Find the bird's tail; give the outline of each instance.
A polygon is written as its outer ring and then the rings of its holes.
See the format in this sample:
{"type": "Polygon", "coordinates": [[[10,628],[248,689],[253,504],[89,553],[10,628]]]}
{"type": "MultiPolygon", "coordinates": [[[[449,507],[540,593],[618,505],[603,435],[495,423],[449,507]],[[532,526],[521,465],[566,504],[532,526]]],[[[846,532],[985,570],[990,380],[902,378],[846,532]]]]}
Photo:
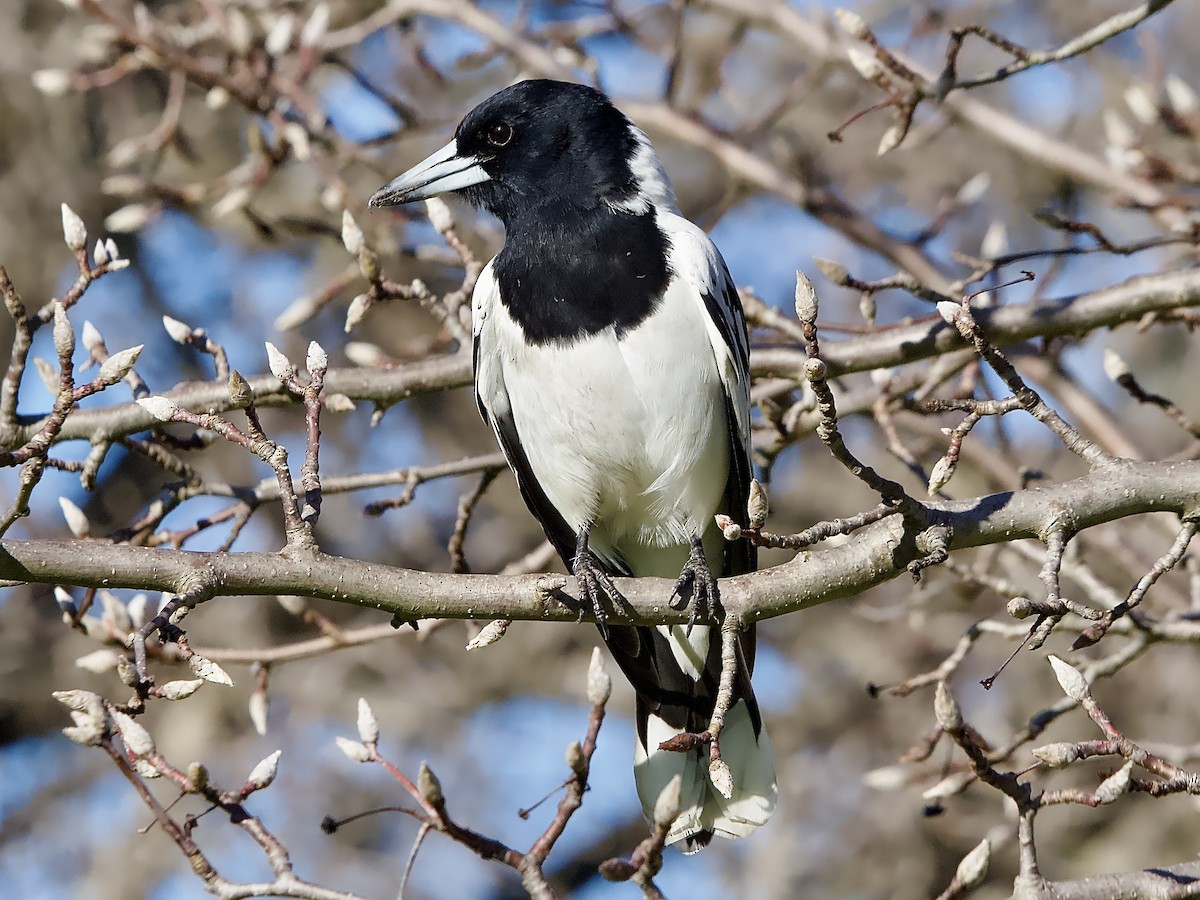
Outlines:
{"type": "Polygon", "coordinates": [[[777,793],[774,757],[765,728],[755,729],[746,699],[738,700],[727,713],[719,744],[722,758],[727,764],[733,780],[727,797],[709,775],[709,751],[707,746],[684,752],[657,749],[660,744],[681,733],[682,729],[673,728],[652,712],[647,716],[646,745],[638,739],[635,754],[635,780],[646,818],[652,821],[655,803],[661,792],[675,775],[681,775],[680,812],[668,836],[668,843],[684,842],[684,852],[695,852],[707,845],[714,835],[730,838],[745,837],[769,819],[776,805],[777,793]]]}

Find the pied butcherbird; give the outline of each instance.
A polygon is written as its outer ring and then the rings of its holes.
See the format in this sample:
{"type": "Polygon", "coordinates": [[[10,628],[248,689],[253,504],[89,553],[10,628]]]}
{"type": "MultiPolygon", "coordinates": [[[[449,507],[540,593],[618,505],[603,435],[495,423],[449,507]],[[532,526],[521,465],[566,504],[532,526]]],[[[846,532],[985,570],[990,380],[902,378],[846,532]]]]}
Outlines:
{"type": "Polygon", "coordinates": [[[369,205],[381,207],[454,192],[499,217],[505,228],[505,246],[480,274],[472,304],[474,379],[479,410],[496,435],[529,508],[577,580],[614,658],[636,691],[635,782],[648,819],[662,790],[676,774],[682,775],[681,809],[668,838],[696,850],[716,836],[746,836],[770,817],[777,799],[774,760],[751,685],[755,638],[752,626],[739,637],[737,679],[719,745],[734,781],[728,797],[710,781],[707,744],[682,753],[658,747],[678,734],[705,732],[713,713],[721,669],[719,632],[702,625],[642,627],[605,624],[604,601],[618,599],[612,576],[676,577],[676,596],[690,597],[693,612],[718,602],[717,577],[754,571],[756,552],[749,540],[725,541],[713,520],[719,512],[744,525],[751,481],[748,334],[741,304],[722,257],[705,232],[677,212],[671,187],[647,137],[601,93],[584,85],[529,79],[502,90],[466,114],[450,143],[375,193],[369,205]]]}

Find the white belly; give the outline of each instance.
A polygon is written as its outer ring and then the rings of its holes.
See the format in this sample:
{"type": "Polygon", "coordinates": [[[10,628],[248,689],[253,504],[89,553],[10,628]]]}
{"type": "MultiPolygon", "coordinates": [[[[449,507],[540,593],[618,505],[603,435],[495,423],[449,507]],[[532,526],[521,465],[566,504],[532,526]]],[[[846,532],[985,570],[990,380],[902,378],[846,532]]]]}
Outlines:
{"type": "Polygon", "coordinates": [[[698,305],[669,291],[657,313],[619,340],[611,329],[569,346],[528,346],[519,329],[502,308],[493,311],[495,348],[520,440],[539,485],[573,530],[591,528],[591,548],[602,558],[623,558],[637,575],[676,575],[692,539],[708,530],[723,495],[728,471],[728,438],[721,380],[698,305]]]}

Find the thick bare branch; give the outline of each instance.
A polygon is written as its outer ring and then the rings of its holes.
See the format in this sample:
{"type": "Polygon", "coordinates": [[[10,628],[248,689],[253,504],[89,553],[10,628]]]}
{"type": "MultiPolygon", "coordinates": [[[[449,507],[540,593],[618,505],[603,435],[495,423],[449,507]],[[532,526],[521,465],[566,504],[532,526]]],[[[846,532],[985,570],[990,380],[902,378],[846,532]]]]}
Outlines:
{"type": "MultiPolygon", "coordinates": [[[[314,596],[380,609],[403,621],[425,618],[495,618],[568,621],[578,617],[578,602],[565,591],[547,592],[541,576],[452,575],[417,571],[314,553],[186,553],[97,542],[3,541],[0,578],[15,581],[205,593],[210,596],[292,594],[314,596]]],[[[1064,509],[1070,509],[1077,530],[1141,513],[1166,510],[1190,519],[1200,514],[1200,462],[1114,462],[1082,477],[1054,485],[954,502],[930,503],[927,527],[948,533],[947,551],[1041,535],[1064,509]],[[1123,490],[1110,489],[1118,478],[1123,490]]],[[[851,596],[906,572],[906,565],[927,555],[929,551],[899,516],[869,524],[843,545],[805,551],[789,564],[722,582],[722,601],[727,612],[746,622],[764,619],[851,596]]],[[[627,614],[613,614],[613,621],[658,624],[686,622],[689,613],[671,609],[667,603],[673,583],[665,579],[616,579],[627,602],[627,614]]]]}

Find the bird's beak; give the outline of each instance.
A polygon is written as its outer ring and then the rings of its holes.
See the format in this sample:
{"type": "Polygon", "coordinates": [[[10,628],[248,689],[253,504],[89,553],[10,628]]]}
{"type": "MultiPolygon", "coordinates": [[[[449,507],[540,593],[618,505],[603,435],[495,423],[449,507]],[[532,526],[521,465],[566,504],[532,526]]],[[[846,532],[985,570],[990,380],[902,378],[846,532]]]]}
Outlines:
{"type": "Polygon", "coordinates": [[[368,205],[376,208],[425,199],[441,194],[455,191],[490,180],[490,176],[482,167],[483,160],[475,156],[462,156],[458,154],[457,141],[452,141],[383,187],[370,198],[368,205]]]}

